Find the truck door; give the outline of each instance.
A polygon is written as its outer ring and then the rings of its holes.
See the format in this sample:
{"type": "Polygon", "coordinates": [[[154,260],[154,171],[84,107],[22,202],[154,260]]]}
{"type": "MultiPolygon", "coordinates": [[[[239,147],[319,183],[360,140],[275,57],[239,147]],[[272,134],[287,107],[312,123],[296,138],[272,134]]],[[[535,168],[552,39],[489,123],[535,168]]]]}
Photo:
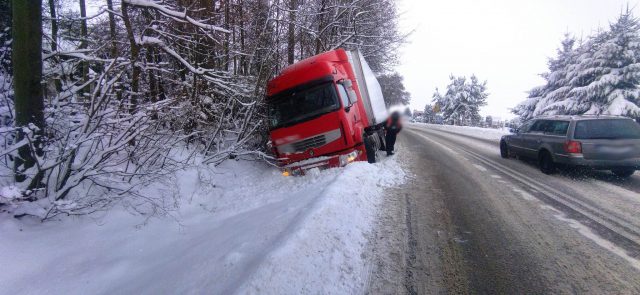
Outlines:
{"type": "MultiPolygon", "coordinates": [[[[342,83],[336,83],[342,106],[346,114],[347,122],[346,126],[342,126],[346,137],[352,138],[353,138],[356,124],[360,122],[362,118],[359,116],[359,112],[357,109],[357,104],[352,104],[349,99],[346,88],[342,83]]],[[[345,143],[351,140],[345,138],[345,143]]]]}

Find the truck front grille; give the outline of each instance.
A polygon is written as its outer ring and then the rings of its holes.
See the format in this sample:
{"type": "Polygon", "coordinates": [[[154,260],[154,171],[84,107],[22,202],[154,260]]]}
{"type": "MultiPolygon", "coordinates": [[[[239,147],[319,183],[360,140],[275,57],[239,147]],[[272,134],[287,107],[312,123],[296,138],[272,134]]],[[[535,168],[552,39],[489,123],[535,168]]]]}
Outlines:
{"type": "Polygon", "coordinates": [[[312,148],[318,148],[341,138],[342,134],[340,129],[336,129],[311,137],[303,139],[299,141],[285,144],[277,146],[278,152],[281,154],[302,153],[312,148]]]}
{"type": "Polygon", "coordinates": [[[326,144],[326,138],[324,134],[322,135],[317,136],[307,139],[293,143],[293,145],[295,152],[303,152],[311,148],[316,148],[322,146],[326,144]]]}

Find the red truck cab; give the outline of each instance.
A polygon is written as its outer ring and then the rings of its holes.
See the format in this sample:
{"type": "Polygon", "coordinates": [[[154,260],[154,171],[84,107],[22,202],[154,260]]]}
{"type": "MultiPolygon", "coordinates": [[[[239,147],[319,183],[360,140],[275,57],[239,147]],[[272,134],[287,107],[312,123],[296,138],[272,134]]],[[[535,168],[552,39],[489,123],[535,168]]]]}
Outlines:
{"type": "Polygon", "coordinates": [[[343,166],[354,161],[364,161],[375,162],[375,152],[383,145],[380,131],[387,115],[382,98],[380,88],[371,71],[358,51],[347,52],[341,48],[314,56],[296,63],[284,69],[281,74],[269,82],[267,88],[267,103],[269,107],[269,122],[271,143],[279,164],[285,169],[285,174],[303,174],[306,170],[317,167],[324,168],[343,166]],[[372,96],[376,101],[372,103],[372,96]]]}

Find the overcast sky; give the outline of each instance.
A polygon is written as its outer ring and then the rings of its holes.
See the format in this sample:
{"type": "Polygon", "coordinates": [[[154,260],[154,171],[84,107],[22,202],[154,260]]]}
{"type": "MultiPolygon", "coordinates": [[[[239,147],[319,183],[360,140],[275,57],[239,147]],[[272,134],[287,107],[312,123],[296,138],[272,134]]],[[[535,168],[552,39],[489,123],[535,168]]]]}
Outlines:
{"type": "MultiPolygon", "coordinates": [[[[589,35],[600,27],[605,27],[617,17],[628,1],[622,0],[399,0],[399,9],[401,13],[401,27],[403,31],[416,30],[401,51],[401,63],[397,70],[405,77],[405,86],[412,96],[411,108],[421,110],[429,103],[436,87],[445,89],[450,74],[469,76],[474,73],[482,80],[488,80],[488,106],[483,108],[482,114],[503,117],[512,117],[508,109],[526,98],[526,91],[544,82],[538,75],[545,71],[548,57],[553,57],[566,31],[579,37],[589,35]]],[[[629,4],[638,17],[640,9],[639,0],[631,0],[629,4]]]]}

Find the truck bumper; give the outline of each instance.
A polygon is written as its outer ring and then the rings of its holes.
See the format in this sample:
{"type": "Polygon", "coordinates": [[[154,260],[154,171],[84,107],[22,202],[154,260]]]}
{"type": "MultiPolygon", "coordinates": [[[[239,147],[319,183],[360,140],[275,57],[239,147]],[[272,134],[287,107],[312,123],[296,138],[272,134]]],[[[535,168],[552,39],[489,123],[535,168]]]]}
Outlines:
{"type": "Polygon", "coordinates": [[[362,160],[366,160],[366,154],[358,148],[354,148],[339,154],[328,156],[322,156],[308,159],[282,166],[283,175],[288,176],[292,175],[295,176],[305,175],[307,171],[316,168],[323,170],[324,169],[342,167],[352,162],[362,160]]]}

